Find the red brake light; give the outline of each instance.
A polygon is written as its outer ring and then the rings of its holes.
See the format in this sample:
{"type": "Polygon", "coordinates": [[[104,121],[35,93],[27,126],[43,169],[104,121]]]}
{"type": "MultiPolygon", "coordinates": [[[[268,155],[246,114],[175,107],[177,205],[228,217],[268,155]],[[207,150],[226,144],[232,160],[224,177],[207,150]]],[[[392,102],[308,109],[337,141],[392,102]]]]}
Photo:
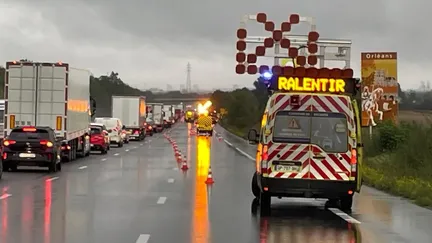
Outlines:
{"type": "Polygon", "coordinates": [[[357,151],[354,149],[352,149],[351,158],[351,164],[353,165],[357,164],[357,151]]]}
{"type": "Polygon", "coordinates": [[[5,140],[4,142],[3,140],[3,145],[6,146],[8,146],[16,143],[16,141],[12,140],[5,140]]]}
{"type": "Polygon", "coordinates": [[[34,127],[24,127],[21,129],[25,132],[35,132],[38,130],[34,127]]]}
{"type": "Polygon", "coordinates": [[[268,146],[266,145],[263,146],[262,155],[262,160],[267,161],[268,159],[268,146]]]}
{"type": "Polygon", "coordinates": [[[53,143],[47,140],[41,140],[40,143],[42,145],[44,145],[48,147],[53,147],[53,143]]]}

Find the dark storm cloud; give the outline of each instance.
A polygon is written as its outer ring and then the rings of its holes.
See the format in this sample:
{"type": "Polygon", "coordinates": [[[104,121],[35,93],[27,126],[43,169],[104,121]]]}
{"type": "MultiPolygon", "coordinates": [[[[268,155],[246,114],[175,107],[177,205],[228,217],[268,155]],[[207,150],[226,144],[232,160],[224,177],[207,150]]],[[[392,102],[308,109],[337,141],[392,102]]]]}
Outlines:
{"type": "MultiPolygon", "coordinates": [[[[303,16],[315,17],[320,35],[326,38],[347,38],[353,41],[352,60],[355,70],[359,65],[359,55],[361,51],[399,51],[399,68],[402,77],[409,78],[411,69],[420,70],[431,65],[429,45],[432,32],[426,19],[432,2],[423,0],[410,1],[396,0],[367,0],[359,1],[337,0],[315,0],[303,1],[281,0],[221,0],[217,1],[199,0],[185,0],[181,1],[169,0],[82,0],[69,1],[63,0],[4,0],[11,5],[21,4],[35,12],[40,12],[40,16],[55,26],[62,37],[63,42],[71,46],[78,45],[110,48],[126,58],[132,54],[121,54],[126,52],[130,53],[143,47],[160,50],[157,57],[143,52],[143,59],[172,63],[190,60],[197,62],[204,60],[226,60],[223,68],[232,70],[235,40],[235,31],[239,26],[239,21],[244,14],[254,14],[258,12],[267,12],[270,19],[280,22],[286,19],[290,13],[299,13],[303,16]]],[[[294,32],[299,34],[301,29],[295,28],[294,32]]],[[[203,70],[202,77],[209,70],[203,70]]],[[[202,67],[212,68],[210,64],[202,67]]],[[[260,26],[254,24],[254,30],[260,26]]]]}

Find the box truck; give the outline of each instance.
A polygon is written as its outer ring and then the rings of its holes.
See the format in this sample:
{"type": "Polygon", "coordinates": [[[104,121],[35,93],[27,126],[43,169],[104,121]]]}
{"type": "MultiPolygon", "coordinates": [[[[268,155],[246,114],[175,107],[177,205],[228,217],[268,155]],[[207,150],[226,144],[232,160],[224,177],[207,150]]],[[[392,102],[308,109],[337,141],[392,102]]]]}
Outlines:
{"type": "Polygon", "coordinates": [[[164,127],[166,128],[170,128],[174,122],[173,119],[173,112],[172,110],[173,106],[171,105],[164,105],[163,108],[164,115],[163,117],[164,123],[164,127]]]}
{"type": "Polygon", "coordinates": [[[59,62],[55,63],[35,62],[20,62],[14,61],[6,63],[5,96],[4,137],[7,137],[13,128],[29,126],[48,127],[54,130],[56,138],[61,144],[61,156],[63,160],[68,161],[76,159],[78,157],[88,156],[90,153],[89,125],[91,117],[90,102],[90,71],[71,67],[66,63],[59,62]]]}
{"type": "Polygon", "coordinates": [[[146,106],[150,107],[150,111],[152,120],[153,120],[154,126],[153,125],[154,132],[162,132],[162,131],[164,128],[163,118],[164,116],[163,107],[163,103],[150,103],[146,106]]]}
{"type": "Polygon", "coordinates": [[[122,122],[124,129],[129,136],[130,139],[140,140],[144,140],[146,133],[146,98],[143,96],[112,96],[112,117],[119,118],[122,122]]]}

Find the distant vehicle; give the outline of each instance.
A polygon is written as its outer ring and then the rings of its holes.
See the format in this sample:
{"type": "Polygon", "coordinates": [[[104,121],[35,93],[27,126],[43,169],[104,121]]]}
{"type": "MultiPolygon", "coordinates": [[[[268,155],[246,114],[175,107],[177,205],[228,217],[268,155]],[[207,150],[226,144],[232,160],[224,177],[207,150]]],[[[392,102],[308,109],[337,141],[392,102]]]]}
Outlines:
{"type": "Polygon", "coordinates": [[[153,122],[152,118],[147,118],[146,121],[146,134],[150,136],[153,136],[153,132],[154,120],[153,122]]]}
{"type": "Polygon", "coordinates": [[[154,127],[153,125],[154,132],[162,132],[164,128],[163,118],[164,116],[163,107],[163,103],[149,103],[148,106],[151,106],[151,115],[150,117],[152,118],[154,122],[154,127]]]}
{"type": "Polygon", "coordinates": [[[123,126],[121,121],[119,118],[103,117],[98,117],[100,118],[95,118],[95,123],[101,123],[105,125],[109,134],[110,142],[115,144],[119,147],[123,147],[124,142],[123,139],[122,134],[122,130],[123,126]]]}
{"type": "Polygon", "coordinates": [[[173,105],[164,105],[163,108],[164,116],[163,118],[164,122],[164,126],[165,128],[169,128],[173,125],[174,121],[174,116],[172,112],[173,105]]]}
{"type": "Polygon", "coordinates": [[[61,138],[63,146],[62,156],[65,161],[73,160],[79,157],[87,156],[90,154],[89,125],[91,119],[90,100],[90,72],[87,70],[74,68],[65,63],[54,63],[20,62],[6,62],[5,96],[8,98],[5,107],[6,113],[5,118],[4,137],[8,136],[15,127],[22,126],[51,127],[55,133],[57,138],[61,138]]]}
{"type": "Polygon", "coordinates": [[[3,154],[2,159],[3,171],[7,171],[9,170],[16,171],[18,166],[33,166],[48,167],[49,172],[54,172],[61,171],[61,148],[60,141],[56,139],[55,131],[49,127],[42,127],[24,126],[22,127],[16,127],[11,130],[9,136],[3,140],[3,154]]]}
{"type": "Polygon", "coordinates": [[[106,154],[107,152],[110,148],[110,142],[107,130],[104,124],[91,123],[90,126],[90,134],[91,150],[96,151],[101,151],[102,154],[106,154]]]}
{"type": "Polygon", "coordinates": [[[144,140],[146,135],[146,131],[145,122],[147,113],[145,97],[143,96],[112,96],[112,116],[119,118],[122,122],[123,126],[125,127],[123,132],[124,142],[128,143],[129,139],[140,140],[138,141],[144,140]]]}

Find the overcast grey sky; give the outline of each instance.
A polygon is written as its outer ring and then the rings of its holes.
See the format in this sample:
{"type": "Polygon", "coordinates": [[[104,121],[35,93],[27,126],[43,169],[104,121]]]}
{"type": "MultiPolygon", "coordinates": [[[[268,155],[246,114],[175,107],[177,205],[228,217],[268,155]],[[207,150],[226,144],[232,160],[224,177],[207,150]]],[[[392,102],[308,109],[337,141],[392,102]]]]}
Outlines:
{"type": "MultiPolygon", "coordinates": [[[[177,88],[186,81],[186,62],[192,63],[192,82],[203,88],[231,87],[235,84],[242,86],[250,86],[254,77],[247,75],[235,75],[235,33],[242,15],[266,12],[271,19],[280,22],[288,17],[292,13],[315,17],[322,38],[344,38],[353,40],[352,60],[351,65],[359,77],[360,51],[398,51],[399,80],[403,88],[417,88],[421,80],[430,80],[432,63],[432,50],[428,47],[432,40],[432,30],[430,26],[430,20],[426,20],[432,6],[432,2],[424,0],[405,1],[401,0],[368,0],[358,1],[336,0],[269,0],[221,0],[217,1],[201,0],[73,0],[0,0],[0,62],[25,58],[40,61],[51,61],[62,60],[76,67],[90,69],[96,76],[115,70],[125,82],[138,87],[158,87],[165,88],[167,83],[177,88]]],[[[297,28],[292,32],[302,34],[302,28],[297,28]]]]}

